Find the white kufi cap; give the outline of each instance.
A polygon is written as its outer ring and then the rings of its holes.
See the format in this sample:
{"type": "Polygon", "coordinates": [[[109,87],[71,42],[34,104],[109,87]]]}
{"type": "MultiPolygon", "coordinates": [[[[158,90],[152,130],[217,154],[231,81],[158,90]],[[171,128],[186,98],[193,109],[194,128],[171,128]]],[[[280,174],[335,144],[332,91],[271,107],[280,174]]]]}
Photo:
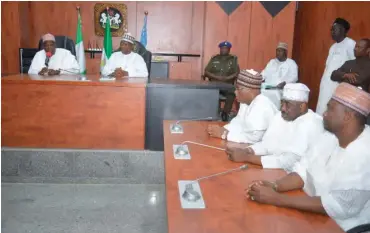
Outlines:
{"type": "Polygon", "coordinates": [[[125,33],[121,40],[121,41],[125,41],[130,43],[133,44],[135,43],[135,38],[129,33],[125,33]]]}
{"type": "Polygon", "coordinates": [[[289,83],[284,86],[282,99],[284,100],[288,100],[301,102],[305,102],[307,103],[309,99],[309,95],[310,89],[305,85],[301,83],[289,83]]]}

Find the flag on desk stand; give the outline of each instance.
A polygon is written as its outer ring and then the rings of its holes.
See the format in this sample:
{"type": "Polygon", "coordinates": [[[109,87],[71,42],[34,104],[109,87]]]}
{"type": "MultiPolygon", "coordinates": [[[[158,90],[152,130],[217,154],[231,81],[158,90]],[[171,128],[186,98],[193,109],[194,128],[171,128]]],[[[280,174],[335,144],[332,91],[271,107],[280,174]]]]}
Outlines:
{"type": "MultiPolygon", "coordinates": [[[[110,21],[108,17],[105,24],[104,40],[103,49],[102,51],[100,72],[101,71],[102,72],[105,65],[110,57],[112,53],[112,39],[110,27],[110,21]]],[[[106,14],[109,15],[108,13],[106,14]]],[[[108,11],[108,7],[107,10],[108,11]]]]}
{"type": "Polygon", "coordinates": [[[142,27],[140,42],[145,48],[147,44],[147,17],[148,13],[146,10],[145,14],[144,19],[143,29],[142,27]]]}
{"type": "Polygon", "coordinates": [[[80,69],[80,73],[82,74],[86,74],[86,66],[84,48],[83,42],[82,25],[80,12],[80,8],[78,7],[77,6],[78,18],[77,26],[76,41],[76,46],[75,44],[77,62],[78,62],[80,69]]]}

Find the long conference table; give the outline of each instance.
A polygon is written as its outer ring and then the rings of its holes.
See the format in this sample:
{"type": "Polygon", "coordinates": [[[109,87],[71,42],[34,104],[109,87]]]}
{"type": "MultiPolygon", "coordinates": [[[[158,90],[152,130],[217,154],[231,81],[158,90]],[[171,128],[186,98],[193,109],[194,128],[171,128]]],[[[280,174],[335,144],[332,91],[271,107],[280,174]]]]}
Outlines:
{"type": "MultiPolygon", "coordinates": [[[[209,122],[202,121],[181,123],[184,130],[184,134],[171,134],[169,128],[172,121],[164,121],[163,127],[165,147],[164,145],[166,198],[168,222],[168,233],[186,233],[190,232],[205,233],[289,233],[343,233],[339,226],[327,216],[290,209],[260,204],[244,198],[244,190],[253,180],[275,180],[285,175],[284,171],[276,169],[262,169],[258,166],[249,165],[248,169],[227,174],[199,182],[206,209],[182,209],[178,187],[178,180],[194,180],[200,177],[225,171],[240,166],[240,163],[234,163],[228,160],[224,151],[204,147],[197,145],[187,144],[191,155],[191,160],[182,160],[174,159],[172,146],[189,140],[217,147],[226,147],[226,143],[222,140],[209,137],[206,131],[209,122]]],[[[301,191],[288,192],[288,195],[306,195],[301,191]]],[[[231,146],[241,146],[232,142],[231,146]]]]}

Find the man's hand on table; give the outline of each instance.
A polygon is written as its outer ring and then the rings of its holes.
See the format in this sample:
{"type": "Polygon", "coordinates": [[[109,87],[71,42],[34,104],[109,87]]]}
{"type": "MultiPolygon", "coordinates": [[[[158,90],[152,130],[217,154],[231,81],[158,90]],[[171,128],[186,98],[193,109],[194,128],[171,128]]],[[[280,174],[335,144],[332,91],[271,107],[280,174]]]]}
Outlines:
{"type": "Polygon", "coordinates": [[[254,155],[254,153],[253,149],[249,147],[245,148],[236,147],[232,147],[228,145],[227,145],[226,149],[226,153],[227,155],[229,160],[236,162],[248,162],[248,156],[250,156],[254,155]]]}
{"type": "Polygon", "coordinates": [[[38,75],[44,75],[48,72],[48,68],[47,67],[43,67],[45,68],[41,68],[43,69],[39,71],[38,75]]]}
{"type": "Polygon", "coordinates": [[[120,66],[118,69],[117,67],[113,73],[113,76],[116,78],[121,78],[125,76],[128,76],[128,72],[123,70],[122,69],[120,66]]]}
{"type": "Polygon", "coordinates": [[[278,206],[281,202],[280,198],[282,194],[280,194],[274,190],[273,186],[274,183],[267,181],[258,181],[256,182],[251,184],[245,191],[246,198],[250,199],[250,200],[258,202],[258,203],[267,204],[278,206]]]}
{"type": "Polygon", "coordinates": [[[226,130],[227,131],[226,129],[218,125],[208,125],[207,131],[210,136],[212,137],[219,138],[221,139],[223,134],[224,134],[226,130]]]}
{"type": "Polygon", "coordinates": [[[47,72],[49,76],[59,75],[60,74],[60,70],[47,69],[49,70],[47,72]]]}

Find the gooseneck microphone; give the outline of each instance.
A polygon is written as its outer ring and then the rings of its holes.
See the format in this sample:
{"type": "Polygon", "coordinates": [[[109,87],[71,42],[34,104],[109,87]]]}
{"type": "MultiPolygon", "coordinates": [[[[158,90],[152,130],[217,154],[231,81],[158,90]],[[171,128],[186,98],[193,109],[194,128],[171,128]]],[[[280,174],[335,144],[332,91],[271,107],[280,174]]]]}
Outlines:
{"type": "Polygon", "coordinates": [[[204,120],[202,121],[218,120],[217,118],[211,117],[207,117],[203,118],[199,118],[185,119],[179,120],[174,123],[176,124],[171,124],[170,129],[171,133],[183,133],[183,128],[180,123],[180,122],[187,121],[200,121],[204,120]]]}
{"type": "Polygon", "coordinates": [[[208,179],[214,177],[230,173],[236,171],[244,170],[248,168],[248,167],[246,164],[242,165],[242,166],[222,172],[207,176],[204,176],[190,182],[185,185],[185,189],[181,196],[183,196],[181,197],[189,202],[196,202],[200,199],[202,198],[200,193],[193,188],[193,184],[196,183],[197,183],[202,180],[208,179]]]}

